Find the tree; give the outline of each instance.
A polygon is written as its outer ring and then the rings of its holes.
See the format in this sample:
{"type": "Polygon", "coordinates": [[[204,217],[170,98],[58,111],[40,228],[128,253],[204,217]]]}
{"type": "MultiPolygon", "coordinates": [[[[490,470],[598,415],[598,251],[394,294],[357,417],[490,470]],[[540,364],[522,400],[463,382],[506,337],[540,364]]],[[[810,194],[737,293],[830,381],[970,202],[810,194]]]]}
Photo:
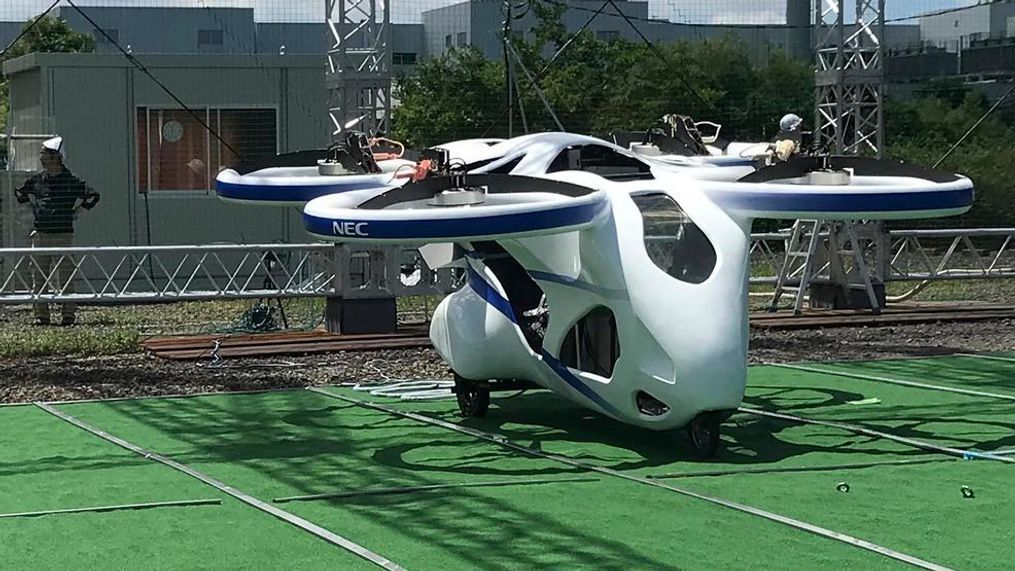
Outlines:
{"type": "MultiPolygon", "coordinates": [[[[984,114],[991,105],[982,94],[960,84],[936,82],[920,92],[922,96],[905,100],[893,99],[886,102],[886,153],[888,157],[929,166],[935,164],[984,114]]],[[[945,170],[962,173],[972,180],[976,188],[976,199],[971,211],[961,217],[932,221],[935,227],[943,223],[970,227],[1010,226],[1015,216],[1015,184],[1011,179],[1011,165],[1015,163],[1015,130],[996,112],[986,118],[939,167],[945,170]]]]}
{"type": "MultiPolygon", "coordinates": [[[[31,28],[0,56],[0,132],[5,132],[9,109],[9,84],[6,77],[2,73],[2,64],[8,60],[30,53],[75,52],[92,52],[95,48],[95,42],[91,35],[73,31],[64,20],[47,16],[27,22],[22,29],[31,28]]],[[[0,155],[6,161],[6,146],[0,146],[0,155]]]]}
{"type": "MultiPolygon", "coordinates": [[[[611,132],[645,130],[666,113],[679,113],[724,124],[724,136],[747,140],[772,137],[783,114],[793,112],[806,116],[813,100],[813,74],[809,64],[781,55],[772,56],[763,66],[751,66],[746,46],[732,37],[695,43],[681,42],[653,47],[621,40],[603,42],[586,31],[575,38],[537,83],[567,131],[605,135],[611,132]]],[[[503,62],[487,60],[471,49],[456,49],[441,57],[422,62],[415,74],[401,79],[396,86],[400,105],[394,113],[397,134],[413,145],[440,143],[456,136],[507,135],[506,95],[503,62]]],[[[544,67],[552,54],[569,38],[552,25],[537,26],[534,40],[512,40],[526,68],[534,74],[544,67]]],[[[558,129],[525,74],[519,68],[517,76],[529,132],[558,129]]],[[[517,127],[522,113],[515,111],[517,127]]]]}
{"type": "Polygon", "coordinates": [[[434,142],[482,136],[486,128],[495,121],[503,99],[503,67],[501,63],[488,60],[473,47],[454,49],[440,57],[422,61],[413,75],[401,78],[396,82],[395,97],[401,102],[393,118],[393,133],[412,147],[431,146],[434,142]]]}

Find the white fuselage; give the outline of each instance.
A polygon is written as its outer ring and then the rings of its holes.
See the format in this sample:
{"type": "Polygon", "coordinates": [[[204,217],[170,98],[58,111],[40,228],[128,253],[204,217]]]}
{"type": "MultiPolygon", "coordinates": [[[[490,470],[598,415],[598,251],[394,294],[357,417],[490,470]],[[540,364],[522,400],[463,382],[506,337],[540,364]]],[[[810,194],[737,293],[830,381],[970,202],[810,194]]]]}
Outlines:
{"type": "Polygon", "coordinates": [[[746,380],[748,219],[734,219],[696,189],[654,180],[616,184],[607,194],[611,206],[609,216],[588,230],[499,242],[531,274],[545,294],[550,316],[540,352],[530,348],[507,302],[491,303],[491,296],[505,296],[503,287],[480,259],[468,258],[472,274],[469,285],[447,297],[436,310],[430,333],[436,348],[458,374],[475,379],[526,379],[626,423],[661,430],[684,426],[700,411],[736,409],[743,396],[746,380]],[[647,193],[666,193],[705,233],[718,254],[711,275],[702,283],[689,283],[673,277],[651,259],[644,243],[642,216],[630,196],[647,193]],[[577,321],[596,307],[606,307],[614,314],[620,352],[609,378],[558,365],[565,337],[577,321]],[[656,416],[641,412],[635,399],[640,390],[665,403],[669,410],[656,416]]]}

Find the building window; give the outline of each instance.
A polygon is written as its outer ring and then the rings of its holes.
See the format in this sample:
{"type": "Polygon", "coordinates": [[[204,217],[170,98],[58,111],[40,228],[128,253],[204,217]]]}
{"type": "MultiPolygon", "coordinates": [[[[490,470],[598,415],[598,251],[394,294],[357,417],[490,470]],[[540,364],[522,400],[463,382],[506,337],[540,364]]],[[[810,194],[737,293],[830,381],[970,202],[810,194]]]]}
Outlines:
{"type": "Polygon", "coordinates": [[[198,47],[207,46],[222,46],[224,42],[223,39],[223,31],[220,29],[216,30],[198,30],[198,47]]]}
{"type": "Polygon", "coordinates": [[[450,48],[453,46],[452,39],[452,35],[449,34],[445,36],[445,48],[450,48]]]}
{"type": "Polygon", "coordinates": [[[392,63],[395,65],[415,65],[417,62],[417,54],[409,52],[394,52],[392,58],[392,63]]]}
{"type": "Polygon", "coordinates": [[[460,47],[467,45],[467,32],[457,32],[457,41],[456,45],[460,47]]]}
{"type": "Polygon", "coordinates": [[[243,160],[254,160],[277,154],[277,114],[275,109],[238,109],[194,108],[194,112],[224,140],[225,144],[208,131],[193,115],[185,110],[138,107],[137,112],[137,187],[139,192],[172,191],[199,191],[208,192],[213,188],[215,176],[222,170],[234,167],[243,160]]]}
{"type": "Polygon", "coordinates": [[[92,34],[97,45],[111,45],[114,43],[119,43],[119,33],[118,29],[106,29],[102,30],[98,29],[94,29],[92,34]],[[105,36],[103,33],[104,30],[105,36]]]}
{"type": "Polygon", "coordinates": [[[615,30],[600,30],[595,32],[597,39],[606,42],[611,42],[616,41],[620,39],[620,35],[619,31],[615,30]]]}

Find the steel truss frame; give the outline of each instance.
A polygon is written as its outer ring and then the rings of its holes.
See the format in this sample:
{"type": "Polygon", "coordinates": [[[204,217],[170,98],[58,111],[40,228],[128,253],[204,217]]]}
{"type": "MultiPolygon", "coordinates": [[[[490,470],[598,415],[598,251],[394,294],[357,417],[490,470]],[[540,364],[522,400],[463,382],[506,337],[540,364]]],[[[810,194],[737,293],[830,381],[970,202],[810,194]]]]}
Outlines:
{"type": "Polygon", "coordinates": [[[240,299],[318,297],[340,295],[346,298],[443,294],[452,291],[459,285],[459,276],[452,270],[431,271],[415,250],[392,247],[374,251],[352,251],[340,246],[324,244],[262,244],[256,245],[49,248],[24,248],[0,249],[0,304],[53,302],[130,303],[240,299]]]}
{"type": "Polygon", "coordinates": [[[339,141],[348,123],[360,117],[364,118],[356,129],[367,132],[388,132],[390,120],[392,65],[388,0],[325,0],[325,16],[329,39],[325,83],[328,94],[328,111],[333,128],[331,135],[333,141],[339,141]]]}
{"type": "Polygon", "coordinates": [[[880,157],[883,149],[883,76],[884,0],[855,0],[856,20],[848,30],[844,18],[845,0],[815,0],[814,18],[818,40],[815,47],[816,65],[815,142],[835,154],[868,154],[880,157]]]}
{"type": "MultiPolygon", "coordinates": [[[[462,273],[454,268],[430,269],[415,249],[392,246],[369,251],[324,244],[263,244],[245,245],[125,247],[95,247],[60,249],[20,248],[0,250],[0,305],[43,302],[130,303],[231,299],[286,298],[340,296],[347,299],[358,298],[446,294],[462,286],[462,273]],[[61,275],[56,266],[63,264],[71,273],[61,275]],[[33,273],[40,287],[34,287],[33,273]]],[[[866,266],[886,282],[933,281],[963,279],[1015,278],[1015,228],[946,230],[889,230],[890,251],[888,256],[876,255],[881,250],[859,236],[866,266]]],[[[752,235],[750,285],[776,285],[793,234],[789,231],[752,235]]],[[[834,267],[826,261],[811,267],[811,280],[832,284],[834,267]]],[[[787,266],[788,284],[798,284],[805,269],[805,258],[797,257],[787,266]]]]}

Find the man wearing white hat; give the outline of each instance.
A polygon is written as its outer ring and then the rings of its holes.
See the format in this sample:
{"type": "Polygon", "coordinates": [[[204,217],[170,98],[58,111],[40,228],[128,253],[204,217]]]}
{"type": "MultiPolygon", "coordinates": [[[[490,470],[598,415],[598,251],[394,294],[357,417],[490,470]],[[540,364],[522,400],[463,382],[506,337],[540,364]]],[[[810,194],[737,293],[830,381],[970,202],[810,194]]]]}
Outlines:
{"type": "MultiPolygon", "coordinates": [[[[100,195],[71,173],[63,163],[63,141],[61,137],[54,137],[43,142],[39,157],[44,171],[29,178],[15,193],[18,202],[31,204],[34,220],[32,235],[32,247],[43,248],[67,248],[73,245],[73,223],[80,209],[91,209],[98,203],[100,195]]],[[[54,256],[35,256],[38,267],[33,273],[35,292],[42,293],[54,289],[66,293],[73,292],[72,276],[74,265],[68,260],[61,260],[53,272],[54,256]]],[[[42,303],[34,306],[37,325],[46,325],[50,324],[50,313],[48,304],[42,303]]],[[[73,303],[63,303],[61,325],[74,325],[76,308],[73,303]]]]}

